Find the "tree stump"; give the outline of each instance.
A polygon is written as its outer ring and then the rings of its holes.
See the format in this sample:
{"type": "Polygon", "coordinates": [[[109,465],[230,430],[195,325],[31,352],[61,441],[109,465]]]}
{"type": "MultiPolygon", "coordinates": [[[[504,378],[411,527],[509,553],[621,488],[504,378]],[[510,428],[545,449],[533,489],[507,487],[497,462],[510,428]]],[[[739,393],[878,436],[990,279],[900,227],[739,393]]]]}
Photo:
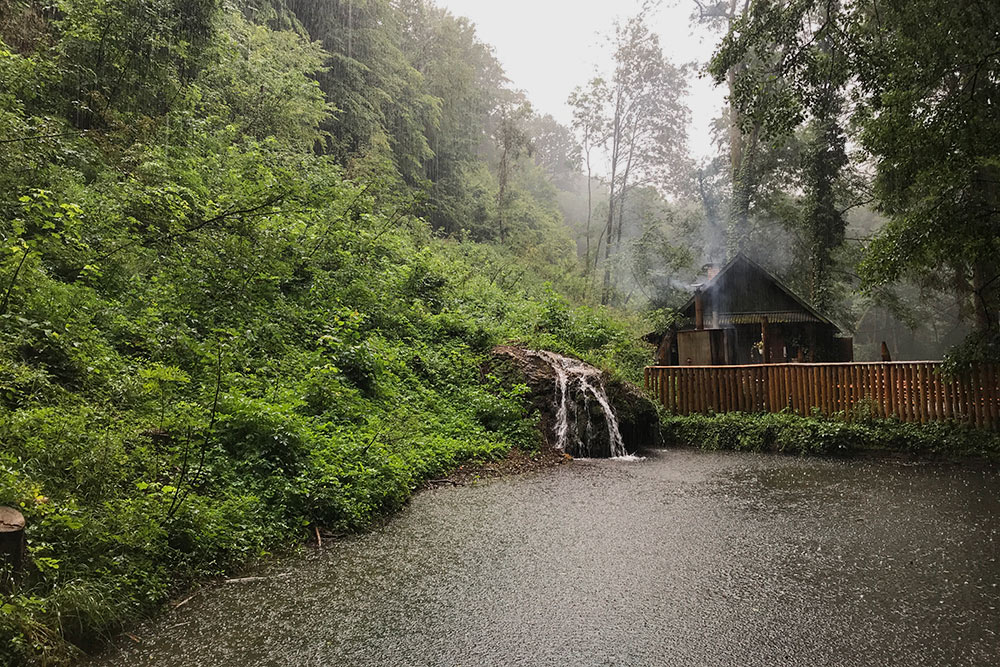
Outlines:
{"type": "Polygon", "coordinates": [[[0,507],[0,592],[9,594],[13,589],[16,580],[22,572],[25,558],[25,521],[23,515],[17,510],[7,507],[0,507]]]}

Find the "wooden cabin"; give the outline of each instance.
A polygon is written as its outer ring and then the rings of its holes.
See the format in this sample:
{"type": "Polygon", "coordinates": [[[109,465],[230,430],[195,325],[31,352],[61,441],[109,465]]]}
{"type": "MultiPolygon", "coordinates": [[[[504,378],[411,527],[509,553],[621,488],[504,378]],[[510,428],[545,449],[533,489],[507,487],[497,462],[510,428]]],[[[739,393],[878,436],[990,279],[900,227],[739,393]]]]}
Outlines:
{"type": "Polygon", "coordinates": [[[739,254],[719,271],[710,272],[705,282],[695,286],[695,292],[681,310],[688,323],[658,336],[649,335],[646,340],[657,345],[656,364],[665,366],[710,365],[736,365],[799,362],[853,362],[853,339],[842,335],[838,326],[788,289],[779,279],[743,254],[739,254]]]}

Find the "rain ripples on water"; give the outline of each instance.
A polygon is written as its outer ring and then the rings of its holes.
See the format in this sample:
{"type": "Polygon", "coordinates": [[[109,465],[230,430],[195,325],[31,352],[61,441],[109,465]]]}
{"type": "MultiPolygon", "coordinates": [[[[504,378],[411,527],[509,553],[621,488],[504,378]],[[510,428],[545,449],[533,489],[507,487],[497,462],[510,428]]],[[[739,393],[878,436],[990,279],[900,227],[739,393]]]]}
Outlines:
{"type": "Polygon", "coordinates": [[[142,643],[125,638],[94,664],[142,666],[499,665],[860,665],[885,666],[995,665],[1000,654],[997,545],[1000,485],[996,471],[953,465],[912,465],[891,461],[840,461],[669,450],[637,462],[595,460],[464,488],[443,488],[419,495],[402,514],[375,532],[332,543],[317,553],[277,562],[258,574],[264,580],[208,589],[183,606],[132,632],[142,643]]]}

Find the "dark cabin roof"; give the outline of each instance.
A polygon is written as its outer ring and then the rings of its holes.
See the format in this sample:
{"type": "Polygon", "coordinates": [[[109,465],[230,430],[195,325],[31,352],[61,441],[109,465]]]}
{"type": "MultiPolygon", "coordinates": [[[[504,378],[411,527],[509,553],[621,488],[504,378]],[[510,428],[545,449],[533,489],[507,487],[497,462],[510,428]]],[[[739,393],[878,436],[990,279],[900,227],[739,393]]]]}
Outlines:
{"type": "MultiPolygon", "coordinates": [[[[738,254],[711,279],[695,288],[703,295],[706,319],[710,318],[712,312],[716,312],[718,325],[752,324],[761,322],[765,316],[770,323],[788,323],[811,322],[820,323],[839,330],[839,327],[795,294],[776,277],[768,271],[742,254],[738,254]]],[[[694,317],[695,294],[680,310],[687,317],[694,317]]]]}

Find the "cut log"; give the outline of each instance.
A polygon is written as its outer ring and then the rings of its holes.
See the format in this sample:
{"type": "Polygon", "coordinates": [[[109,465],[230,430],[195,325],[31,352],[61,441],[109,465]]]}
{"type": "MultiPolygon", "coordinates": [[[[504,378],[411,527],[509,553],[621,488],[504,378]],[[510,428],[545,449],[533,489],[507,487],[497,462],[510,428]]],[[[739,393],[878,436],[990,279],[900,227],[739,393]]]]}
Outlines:
{"type": "Polygon", "coordinates": [[[7,507],[0,507],[0,591],[9,594],[13,589],[15,583],[23,571],[25,556],[25,521],[23,515],[17,510],[7,507]]]}

